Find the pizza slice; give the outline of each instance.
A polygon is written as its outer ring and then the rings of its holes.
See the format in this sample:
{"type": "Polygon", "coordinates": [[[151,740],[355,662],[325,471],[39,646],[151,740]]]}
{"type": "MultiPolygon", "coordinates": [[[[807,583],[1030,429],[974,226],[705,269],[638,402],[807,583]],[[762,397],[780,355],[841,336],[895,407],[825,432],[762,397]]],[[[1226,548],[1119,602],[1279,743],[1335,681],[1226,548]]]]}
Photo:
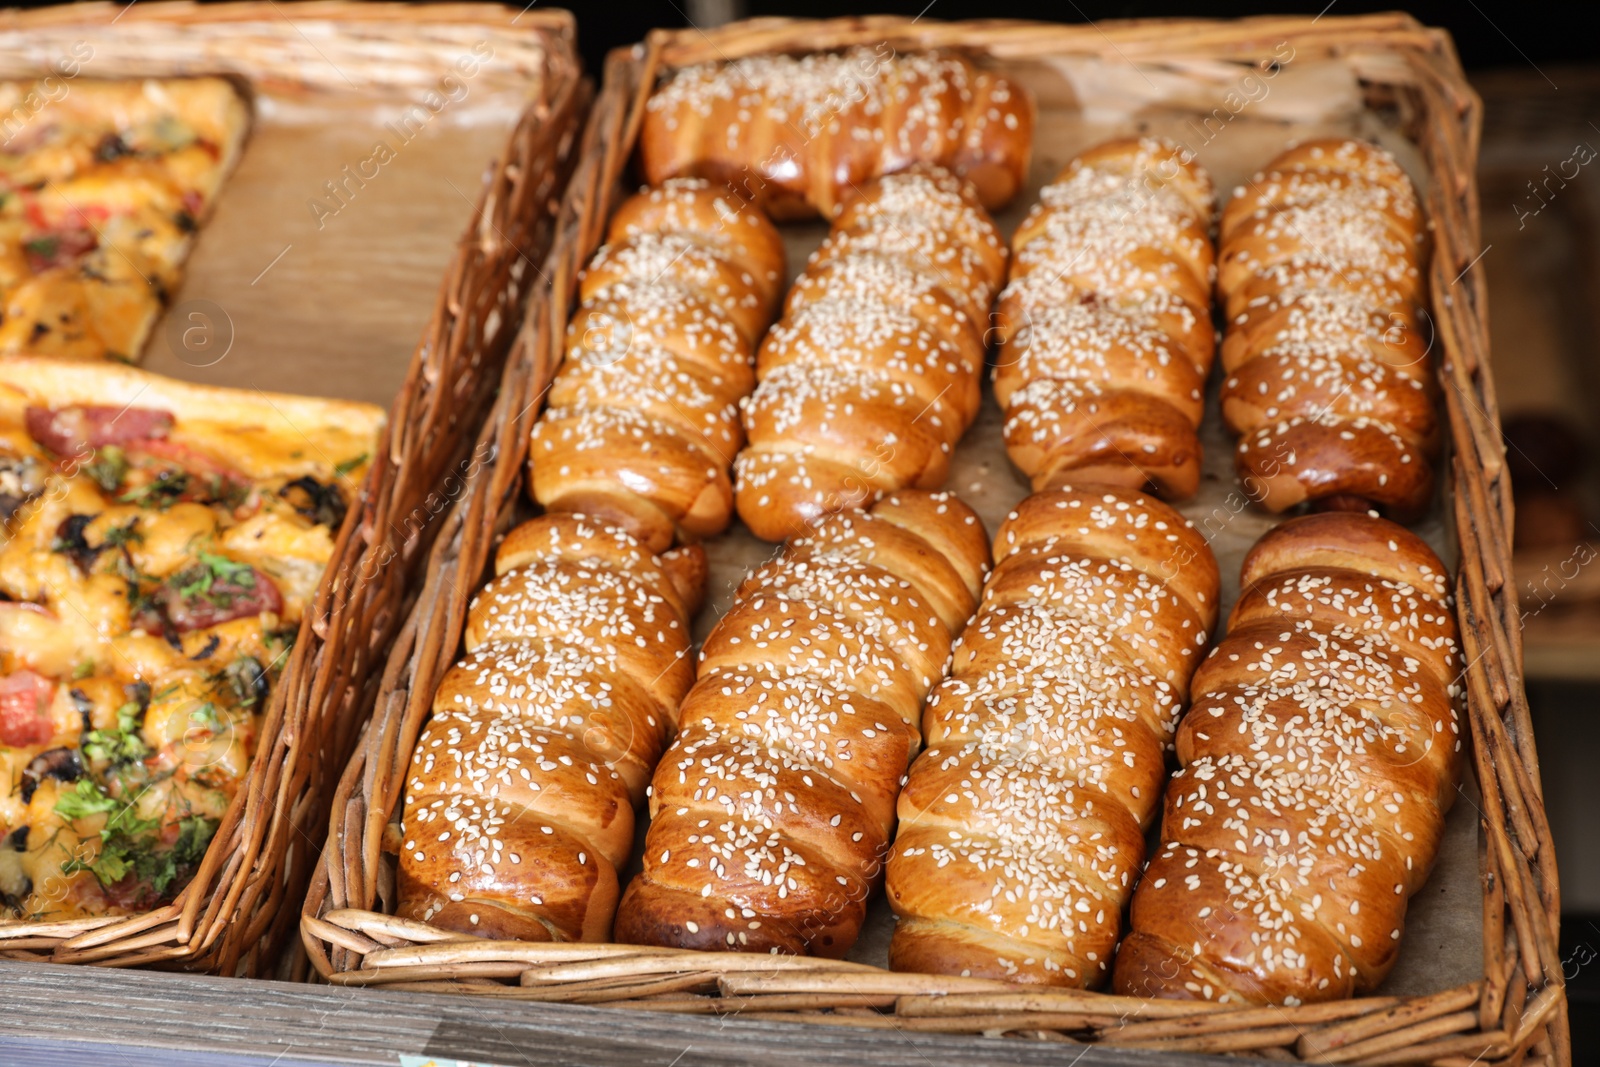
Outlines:
{"type": "Polygon", "coordinates": [[[144,911],[170,899],[186,884],[248,769],[263,712],[376,445],[384,415],[369,405],[195,386],[126,368],[19,357],[0,363],[0,775],[0,918],[43,920],[144,911]]]}
{"type": "Polygon", "coordinates": [[[31,82],[0,82],[0,114],[13,116],[0,127],[0,321],[0,354],[31,353],[81,359],[134,359],[142,352],[151,328],[181,280],[181,268],[225,178],[241,152],[250,114],[243,98],[226,78],[75,81],[69,92],[34,109],[7,103],[38,98],[43,89],[31,82]]]}

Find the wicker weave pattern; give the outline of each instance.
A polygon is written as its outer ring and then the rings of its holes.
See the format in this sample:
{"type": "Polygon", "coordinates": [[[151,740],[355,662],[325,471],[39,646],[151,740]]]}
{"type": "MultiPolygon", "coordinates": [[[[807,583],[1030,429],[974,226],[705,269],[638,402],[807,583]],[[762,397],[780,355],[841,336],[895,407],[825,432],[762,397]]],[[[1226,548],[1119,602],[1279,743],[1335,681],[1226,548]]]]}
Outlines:
{"type": "Polygon", "coordinates": [[[590,90],[580,78],[571,16],[560,11],[526,12],[492,5],[318,3],[294,6],[292,23],[277,3],[147,4],[91,4],[0,14],[0,77],[37,75],[74,40],[89,40],[96,50],[88,71],[98,78],[225,71],[255,83],[295,84],[317,92],[384,92],[432,82],[471,42],[491,40],[496,62],[482,73],[532,95],[461,237],[358,501],[350,508],[326,573],[262,720],[261,739],[251,769],[192,882],[173,903],[142,915],[49,923],[0,923],[0,957],[112,966],[159,965],[223,974],[261,975],[273,966],[287,940],[325,822],[330,781],[347,760],[361,724],[355,710],[370,707],[384,656],[407,614],[407,586],[441,526],[427,502],[453,466],[467,460],[473,430],[487,411],[552,229],[550,207],[562,189],[590,90]]]}
{"type": "Polygon", "coordinates": [[[570,57],[552,56],[540,36],[563,20],[532,13],[511,22],[517,12],[492,4],[446,4],[352,3],[324,0],[284,7],[271,3],[238,2],[208,5],[187,2],[147,3],[130,6],[97,2],[46,8],[24,13],[0,12],[0,76],[39,75],[80,40],[94,50],[83,74],[99,78],[229,73],[253,81],[335,92],[389,93],[400,88],[429,88],[452,62],[492,32],[492,53],[477,76],[482,86],[520,89],[571,63],[570,57]]]}
{"type": "Polygon", "coordinates": [[[474,994],[670,1011],[921,1031],[1039,1033],[1125,1046],[1196,1052],[1258,1051],[1272,1058],[1372,1064],[1570,1063],[1563,978],[1557,952],[1558,886],[1520,670],[1519,616],[1509,568],[1510,497],[1487,358],[1487,327],[1474,172],[1482,114],[1447,36],[1400,14],[1351,18],[1268,18],[1231,22],[1108,22],[1085,28],[1006,22],[943,24],[882,18],[825,21],[757,20],[710,32],[656,32],[643,46],[611,56],[549,264],[551,298],[534,302],[498,408],[484,436],[508,460],[475,480],[434,551],[431,576],[390,665],[374,725],[340,783],[330,843],[306,906],[301,929],[315,969],[332,983],[449,991],[470,980],[474,994]],[[651,87],[664,68],[772,51],[804,51],[884,42],[897,49],[957,46],[994,60],[1081,56],[1181,70],[1181,61],[1250,62],[1287,39],[1303,57],[1344,57],[1357,71],[1370,101],[1395,108],[1431,174],[1425,193],[1436,244],[1431,270],[1453,453],[1453,504],[1460,547],[1459,603],[1476,770],[1483,794],[1484,971],[1481,980],[1428,997],[1379,997],[1292,1008],[1253,1008],[1132,1000],[1092,993],[1031,991],[997,982],[892,973],[861,965],[801,959],[689,953],[606,945],[547,945],[465,940],[392,917],[392,874],[380,848],[431,693],[459,642],[465,603],[516,496],[531,414],[553,367],[578,268],[598,242],[651,87]]]}

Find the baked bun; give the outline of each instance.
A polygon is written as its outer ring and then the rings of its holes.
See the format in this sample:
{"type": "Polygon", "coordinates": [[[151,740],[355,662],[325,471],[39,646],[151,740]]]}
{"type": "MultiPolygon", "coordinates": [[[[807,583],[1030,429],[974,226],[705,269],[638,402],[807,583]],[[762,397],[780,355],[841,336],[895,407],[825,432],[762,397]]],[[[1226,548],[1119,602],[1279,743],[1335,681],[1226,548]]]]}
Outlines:
{"type": "Polygon", "coordinates": [[[607,941],[618,894],[618,874],[633,847],[634,813],[672,728],[679,702],[691,683],[689,618],[698,586],[627,533],[580,516],[560,514],[532,520],[509,533],[497,555],[496,574],[468,608],[465,655],[443,678],[414,753],[406,784],[397,915],[484,938],[607,941]]]}
{"type": "Polygon", "coordinates": [[[1151,490],[1170,500],[1191,497],[1198,486],[1201,454],[1197,434],[1215,341],[1209,312],[1214,267],[1210,237],[1215,201],[1210,179],[1185,150],[1161,139],[1146,137],[1110,141],[1082,153],[1048,186],[1013,238],[1012,275],[999,303],[994,391],[1004,413],[1007,453],[1038,490],[1063,485],[1103,484],[1151,490]]]}
{"type": "Polygon", "coordinates": [[[1446,570],[1426,544],[1395,523],[1358,513],[1328,513],[1289,520],[1264,536],[1244,562],[1240,597],[1225,637],[1194,677],[1194,701],[1174,738],[1180,769],[1168,788],[1158,850],[1135,893],[1128,936],[1116,958],[1115,991],[1123,995],[1288,1005],[1347,997],[1375,989],[1396,961],[1408,900],[1428,878],[1461,773],[1460,660],[1446,570]]]}
{"type": "Polygon", "coordinates": [[[1126,902],[1143,861],[1144,833],[1160,796],[1170,738],[1217,612],[1218,571],[1205,539],[1171,507],[1131,490],[1103,489],[1050,491],[1029,496],[1004,523],[995,539],[995,563],[977,615],[956,645],[952,673],[929,696],[923,722],[927,748],[913,765],[897,806],[901,826],[886,868],[888,897],[898,916],[889,961],[898,970],[967,975],[1069,987],[1096,985],[1107,975],[1126,902]]]}
{"type": "Polygon", "coordinates": [[[1300,506],[1361,511],[1374,507],[1402,523],[1421,517],[1431,499],[1440,437],[1428,328],[1422,322],[1426,229],[1414,188],[1392,156],[1374,145],[1352,140],[1316,140],[1289,149],[1239,189],[1222,213],[1218,289],[1226,305],[1228,332],[1224,345],[1223,415],[1231,430],[1241,436],[1235,462],[1251,497],[1273,512],[1300,506]]]}
{"type": "Polygon", "coordinates": [[[682,706],[679,734],[655,773],[642,873],[629,885],[617,914],[616,937],[619,942],[699,949],[843,956],[857,937],[893,831],[896,799],[906,767],[919,748],[922,699],[946,669],[951,643],[975,608],[987,563],[988,541],[976,514],[952,495],[907,491],[886,497],[866,512],[831,515],[749,576],[702,649],[698,680],[682,706]]]}
{"type": "Polygon", "coordinates": [[[611,221],[606,243],[593,256],[578,286],[579,305],[568,326],[566,356],[553,381],[528,454],[532,496],[548,510],[581,513],[623,527],[654,551],[664,551],[677,539],[692,540],[721,533],[732,517],[732,488],[727,467],[745,440],[737,406],[755,385],[752,364],[756,346],[775,313],[784,275],[784,249],[778,231],[759,210],[698,180],[684,179],[641,192],[623,203],[611,221]]]}
{"type": "Polygon", "coordinates": [[[1035,109],[1027,91],[1004,78],[980,69],[965,57],[941,53],[899,54],[859,47],[841,52],[741,57],[737,62],[696,65],[673,71],[650,96],[639,140],[641,164],[651,184],[690,174],[741,190],[780,218],[831,216],[858,188],[881,176],[925,164],[941,165],[969,181],[985,208],[998,209],[1010,201],[1026,182],[1035,109]]]}
{"type": "Polygon", "coordinates": [[[1006,254],[996,229],[967,184],[935,168],[922,167],[870,182],[840,209],[834,228],[794,286],[784,317],[761,346],[757,367],[760,384],[744,406],[748,445],[736,460],[736,508],[747,528],[766,541],[782,541],[833,512],[866,507],[882,495],[906,488],[936,489],[944,483],[953,447],[978,413],[984,349],[981,325],[1004,273],[1006,254]]]}

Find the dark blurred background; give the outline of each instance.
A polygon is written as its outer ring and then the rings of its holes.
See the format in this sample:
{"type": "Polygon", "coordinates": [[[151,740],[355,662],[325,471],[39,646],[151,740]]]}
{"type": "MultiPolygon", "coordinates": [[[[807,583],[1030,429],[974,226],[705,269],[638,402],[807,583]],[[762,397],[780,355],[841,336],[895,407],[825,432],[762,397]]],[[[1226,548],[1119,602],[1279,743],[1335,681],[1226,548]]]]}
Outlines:
{"type": "Polygon", "coordinates": [[[591,69],[597,70],[606,50],[637,41],[653,26],[710,26],[732,18],[775,15],[821,17],[868,13],[893,14],[950,20],[980,18],[1029,18],[1063,22],[1152,17],[1234,17],[1265,14],[1357,14],[1392,11],[1402,7],[1424,23],[1448,29],[1454,36],[1464,64],[1470,69],[1528,63],[1582,63],[1600,59],[1600,41],[1593,32],[1582,32],[1579,13],[1590,6],[1577,3],[1520,4],[1479,2],[1363,3],[1352,0],[1296,2],[1142,2],[1096,3],[1091,0],[1058,0],[1048,3],[1008,2],[1004,0],[871,0],[862,3],[843,0],[572,0],[565,4],[579,15],[580,46],[591,69]]]}

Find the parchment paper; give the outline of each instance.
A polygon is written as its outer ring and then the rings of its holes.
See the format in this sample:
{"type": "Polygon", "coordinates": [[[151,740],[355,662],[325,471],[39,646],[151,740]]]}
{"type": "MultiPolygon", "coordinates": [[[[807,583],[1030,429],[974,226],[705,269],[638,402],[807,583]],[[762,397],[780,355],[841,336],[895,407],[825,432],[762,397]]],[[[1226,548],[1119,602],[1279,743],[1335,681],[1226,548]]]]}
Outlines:
{"type": "MultiPolygon", "coordinates": [[[[1222,64],[1185,68],[1182,79],[1153,69],[1089,61],[1006,66],[1006,72],[1032,88],[1041,106],[1028,190],[997,220],[1008,239],[1040,191],[1078,151],[1112,137],[1147,131],[1181,140],[1195,149],[1225,202],[1233,188],[1293,141],[1326,135],[1363,134],[1393,150],[1420,186],[1424,176],[1416,149],[1363,104],[1351,66],[1341,62],[1297,63],[1291,57],[1273,79],[1241,84],[1246,69],[1222,64]],[[1197,94],[1191,74],[1210,77],[1211,91],[1197,94]]],[[[1382,992],[1424,995],[1482,977],[1477,791],[1468,766],[1463,792],[1449,815],[1444,843],[1430,882],[1411,902],[1399,962],[1382,992]]],[[[1223,619],[1238,595],[1239,569],[1246,551],[1279,519],[1247,503],[1233,472],[1231,439],[1223,425],[1218,404],[1219,366],[1212,374],[1202,435],[1205,458],[1202,485],[1195,499],[1178,506],[1207,537],[1221,567],[1223,619]]],[[[980,512],[990,536],[1030,488],[1004,455],[1001,412],[986,383],[983,411],[958,448],[947,485],[980,512]]],[[[749,570],[777,551],[738,526],[706,545],[711,562],[711,596],[696,625],[701,639],[729,607],[733,591],[749,570]]],[[[885,967],[894,917],[880,893],[874,900],[865,930],[849,958],[885,967]]],[[[1455,569],[1454,539],[1441,493],[1427,520],[1413,527],[1455,569]]],[[[784,227],[792,277],[828,231],[820,224],[784,227]]]]}
{"type": "Polygon", "coordinates": [[[455,243],[472,217],[485,171],[496,157],[526,100],[522,91],[475,86],[467,79],[463,95],[422,120],[404,96],[389,98],[269,89],[255,97],[255,123],[240,163],[220,194],[214,215],[202,230],[185,270],[185,281],[150,341],[140,365],[151,371],[210,384],[362,400],[390,406],[433,307],[455,243]]]}

